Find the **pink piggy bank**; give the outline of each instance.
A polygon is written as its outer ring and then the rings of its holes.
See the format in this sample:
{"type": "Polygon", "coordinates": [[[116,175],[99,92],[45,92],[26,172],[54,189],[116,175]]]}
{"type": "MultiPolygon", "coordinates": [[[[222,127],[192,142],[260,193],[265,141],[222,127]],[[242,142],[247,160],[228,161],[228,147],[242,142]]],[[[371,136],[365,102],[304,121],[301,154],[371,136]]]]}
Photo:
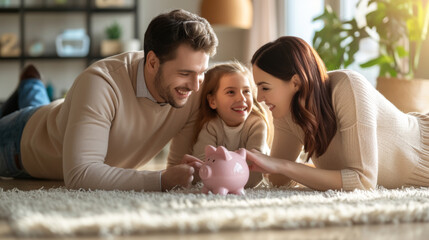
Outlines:
{"type": "Polygon", "coordinates": [[[240,195],[244,195],[244,187],[248,180],[249,176],[249,168],[246,162],[246,153],[245,149],[241,149],[235,152],[230,151],[221,145],[217,149],[211,145],[207,145],[205,149],[205,161],[199,171],[199,175],[201,178],[204,185],[201,191],[206,194],[210,191],[215,194],[225,195],[229,193],[240,195]]]}

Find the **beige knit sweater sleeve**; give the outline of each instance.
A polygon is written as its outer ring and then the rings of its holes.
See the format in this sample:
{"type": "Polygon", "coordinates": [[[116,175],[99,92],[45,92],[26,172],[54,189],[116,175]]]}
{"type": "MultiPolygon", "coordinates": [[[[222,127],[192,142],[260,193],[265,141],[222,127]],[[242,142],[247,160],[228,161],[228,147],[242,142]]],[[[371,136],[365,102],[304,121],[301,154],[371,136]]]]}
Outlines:
{"type": "MultiPolygon", "coordinates": [[[[175,137],[171,141],[168,158],[167,164],[167,168],[170,167],[181,164],[184,154],[191,154],[192,152],[193,143],[192,139],[194,135],[195,129],[195,125],[198,117],[199,101],[193,101],[191,103],[196,105],[192,107],[193,111],[191,111],[190,116],[183,127],[175,137]]],[[[193,98],[199,99],[201,91],[200,91],[191,96],[193,98]]]]}
{"type": "Polygon", "coordinates": [[[247,134],[242,134],[242,141],[244,144],[244,148],[251,150],[251,149],[255,149],[265,154],[268,154],[270,150],[267,144],[267,141],[268,129],[267,125],[263,119],[256,115],[252,114],[253,115],[250,115],[246,122],[246,124],[244,128],[247,132],[247,134]]]}
{"type": "Polygon", "coordinates": [[[196,142],[193,147],[192,155],[196,157],[201,160],[204,160],[205,156],[205,148],[207,145],[211,145],[217,147],[218,143],[217,138],[222,137],[223,133],[224,135],[222,125],[218,118],[217,118],[210,121],[203,126],[199,134],[196,142]]]}
{"type": "Polygon", "coordinates": [[[160,191],[160,172],[140,171],[109,166],[105,164],[105,160],[109,145],[109,135],[112,122],[116,114],[116,109],[118,109],[118,99],[113,88],[109,84],[100,74],[85,73],[79,77],[71,90],[72,94],[76,92],[79,94],[71,100],[69,116],[64,138],[63,157],[64,180],[67,187],[72,188],[99,189],[110,190],[114,189],[125,190],[137,190],[160,191]]]}
{"type": "Polygon", "coordinates": [[[290,114],[284,118],[278,119],[273,119],[274,129],[274,134],[272,146],[270,155],[273,157],[290,161],[295,161],[297,158],[303,146],[303,142],[299,132],[302,132],[298,125],[292,123],[290,114]]]}
{"type": "Polygon", "coordinates": [[[334,85],[332,96],[333,106],[337,116],[337,124],[342,143],[338,145],[331,146],[334,152],[342,150],[344,154],[344,159],[332,159],[332,161],[340,161],[343,168],[341,171],[343,189],[346,190],[375,188],[377,183],[378,163],[377,132],[377,110],[376,91],[362,75],[352,71],[338,71],[330,74],[334,85]]]}

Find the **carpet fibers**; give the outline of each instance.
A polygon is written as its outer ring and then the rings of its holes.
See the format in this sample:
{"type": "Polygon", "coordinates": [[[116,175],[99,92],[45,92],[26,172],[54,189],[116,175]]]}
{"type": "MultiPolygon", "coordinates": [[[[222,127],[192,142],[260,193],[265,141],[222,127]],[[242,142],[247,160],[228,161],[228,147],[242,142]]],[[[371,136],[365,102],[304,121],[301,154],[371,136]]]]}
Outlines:
{"type": "Polygon", "coordinates": [[[16,235],[23,237],[103,236],[125,235],[147,233],[174,232],[188,233],[195,232],[213,232],[227,230],[285,229],[311,227],[334,226],[344,226],[358,224],[421,222],[429,222],[429,188],[407,188],[391,190],[381,188],[371,191],[356,190],[352,192],[331,191],[321,192],[298,189],[248,189],[245,196],[229,195],[225,196],[200,194],[197,189],[172,191],[167,193],[159,193],[119,191],[77,191],[60,188],[26,191],[16,190],[4,190],[0,187],[0,219],[8,223],[16,235]]]}

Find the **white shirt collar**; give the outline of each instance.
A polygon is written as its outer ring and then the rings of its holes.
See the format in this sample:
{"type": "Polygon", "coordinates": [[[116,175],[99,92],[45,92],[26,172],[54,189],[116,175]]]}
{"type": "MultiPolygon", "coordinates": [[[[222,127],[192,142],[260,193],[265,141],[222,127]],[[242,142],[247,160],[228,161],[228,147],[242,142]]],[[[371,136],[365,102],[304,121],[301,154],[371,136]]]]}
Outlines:
{"type": "Polygon", "coordinates": [[[166,103],[161,103],[157,102],[154,98],[150,93],[147,87],[144,76],[144,59],[143,59],[139,61],[137,77],[136,84],[136,96],[139,97],[144,97],[160,105],[160,106],[164,106],[168,104],[166,103]]]}

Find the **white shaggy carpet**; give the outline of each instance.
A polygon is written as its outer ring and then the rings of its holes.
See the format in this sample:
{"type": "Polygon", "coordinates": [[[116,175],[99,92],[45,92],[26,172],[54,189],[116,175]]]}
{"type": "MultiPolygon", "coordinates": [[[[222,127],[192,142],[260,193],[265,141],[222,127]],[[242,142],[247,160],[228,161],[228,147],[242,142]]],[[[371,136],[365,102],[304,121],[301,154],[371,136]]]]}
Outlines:
{"type": "Polygon", "coordinates": [[[179,190],[166,193],[133,192],[115,191],[71,191],[63,188],[34,190],[30,191],[6,190],[0,189],[0,220],[8,221],[14,233],[21,237],[80,236],[109,236],[161,232],[192,232],[236,230],[279,229],[382,223],[417,222],[429,222],[429,188],[409,188],[390,190],[381,188],[373,191],[360,191],[346,192],[334,191],[320,192],[304,190],[270,189],[246,190],[246,196],[229,195],[225,196],[200,194],[195,190],[179,190]]]}

